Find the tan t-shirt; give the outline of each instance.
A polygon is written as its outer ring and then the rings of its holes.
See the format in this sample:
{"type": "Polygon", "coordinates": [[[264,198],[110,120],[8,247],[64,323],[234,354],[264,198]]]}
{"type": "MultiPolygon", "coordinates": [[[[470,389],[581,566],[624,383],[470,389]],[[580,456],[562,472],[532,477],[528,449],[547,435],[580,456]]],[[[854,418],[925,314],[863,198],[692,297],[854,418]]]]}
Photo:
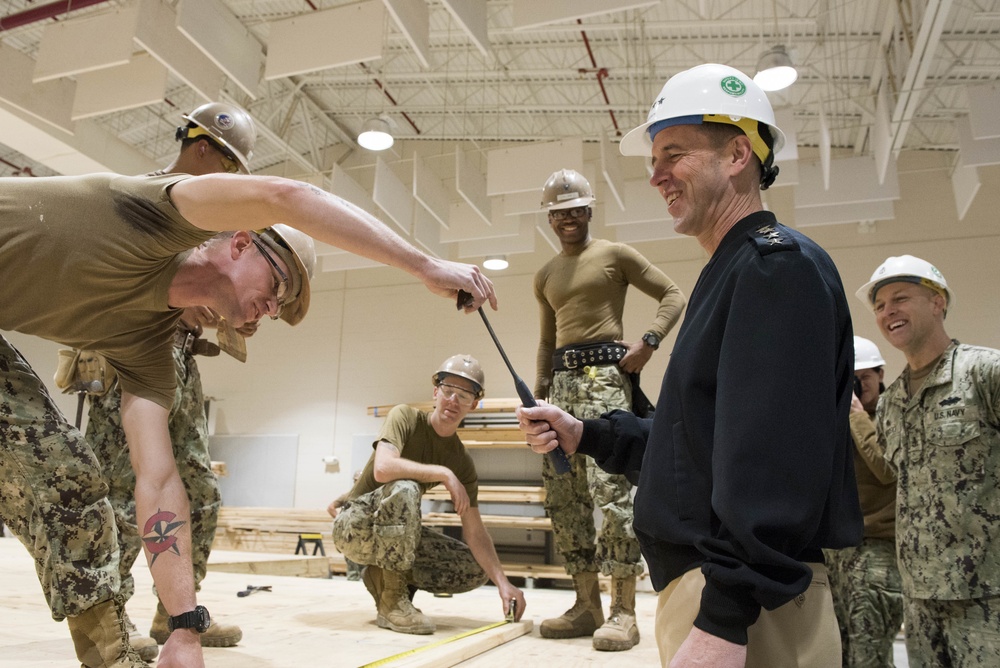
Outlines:
{"type": "Polygon", "coordinates": [[[561,253],[553,258],[535,274],[534,291],[539,304],[541,330],[537,359],[535,391],[537,395],[545,395],[552,373],[551,355],[556,348],[572,344],[621,340],[623,336],[622,320],[627,290],[630,284],[659,303],[655,318],[647,329],[663,339],[679,319],[686,301],[681,291],[667,275],[626,244],[593,238],[578,256],[561,253]]]}
{"type": "Polygon", "coordinates": [[[82,177],[0,178],[0,328],[35,335],[75,348],[103,353],[119,373],[122,389],[170,408],[176,381],[171,351],[174,326],[182,311],[168,307],[168,288],[186,252],[215,235],[186,222],[173,206],[168,195],[171,186],[189,176],[176,174],[138,177],[96,173],[82,177]]]}
{"type": "MultiPolygon", "coordinates": [[[[397,447],[403,458],[423,464],[439,465],[451,469],[465,488],[472,507],[478,507],[478,478],[474,463],[457,435],[446,437],[439,436],[428,421],[428,414],[406,405],[397,405],[391,409],[373,447],[383,440],[397,447]]],[[[375,490],[382,485],[374,477],[374,453],[370,458],[350,493],[351,499],[375,490]]],[[[421,488],[425,492],[439,483],[420,483],[421,488]]]]}

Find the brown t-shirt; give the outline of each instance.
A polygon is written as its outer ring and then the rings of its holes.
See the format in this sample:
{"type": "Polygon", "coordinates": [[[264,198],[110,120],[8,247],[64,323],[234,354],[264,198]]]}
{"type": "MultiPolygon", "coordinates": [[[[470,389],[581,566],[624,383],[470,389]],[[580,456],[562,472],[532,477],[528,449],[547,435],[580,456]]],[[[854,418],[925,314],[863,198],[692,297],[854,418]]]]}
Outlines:
{"type": "Polygon", "coordinates": [[[659,302],[655,318],[647,329],[663,339],[679,319],[686,301],[681,291],[667,275],[626,244],[593,238],[579,255],[561,253],[553,258],[535,274],[534,290],[540,309],[541,334],[537,356],[535,396],[545,396],[552,373],[551,356],[555,349],[570,344],[621,340],[623,336],[622,320],[627,289],[631,285],[659,302]]]}
{"type": "Polygon", "coordinates": [[[175,324],[181,312],[167,305],[169,287],[185,253],[216,234],[197,228],[180,216],[168,197],[171,186],[189,176],[176,174],[138,177],[94,173],[82,177],[0,178],[0,328],[38,336],[74,348],[96,351],[105,355],[118,372],[123,390],[170,408],[176,381],[171,351],[175,324]]]}
{"type": "MultiPolygon", "coordinates": [[[[397,405],[390,410],[377,440],[372,444],[375,448],[380,441],[385,441],[398,448],[403,458],[423,464],[439,465],[451,469],[465,488],[472,507],[478,507],[478,477],[473,461],[457,435],[442,437],[435,432],[428,419],[428,414],[406,405],[397,405]]],[[[350,493],[351,499],[375,490],[382,485],[374,477],[374,453],[370,458],[350,493]]],[[[419,483],[424,493],[439,483],[419,483]]]]}

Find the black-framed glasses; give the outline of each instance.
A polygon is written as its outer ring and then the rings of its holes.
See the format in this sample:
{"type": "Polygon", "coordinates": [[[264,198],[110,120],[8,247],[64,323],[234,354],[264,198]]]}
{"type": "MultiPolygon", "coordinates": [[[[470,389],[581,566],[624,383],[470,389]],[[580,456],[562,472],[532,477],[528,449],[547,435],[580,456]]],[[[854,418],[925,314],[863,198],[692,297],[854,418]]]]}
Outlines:
{"type": "Polygon", "coordinates": [[[446,399],[452,400],[457,396],[459,401],[466,403],[471,403],[477,398],[473,393],[463,388],[442,382],[437,386],[446,399]]]}
{"type": "Polygon", "coordinates": [[[548,212],[550,220],[558,222],[565,220],[582,218],[586,216],[589,210],[589,206],[582,206],[566,209],[555,209],[548,212]]]}
{"type": "Polygon", "coordinates": [[[288,278],[268,251],[257,239],[252,237],[252,241],[256,247],[266,260],[275,274],[275,282],[274,289],[277,307],[275,315],[270,316],[272,320],[278,319],[284,306],[290,290],[290,282],[288,278]]]}

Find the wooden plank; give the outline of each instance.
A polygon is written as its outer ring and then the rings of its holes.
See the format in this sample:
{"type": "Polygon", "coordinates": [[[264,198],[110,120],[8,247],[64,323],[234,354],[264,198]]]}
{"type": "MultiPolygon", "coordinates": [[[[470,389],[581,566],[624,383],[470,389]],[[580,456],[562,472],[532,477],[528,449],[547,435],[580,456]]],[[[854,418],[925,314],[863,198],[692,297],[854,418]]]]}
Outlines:
{"type": "Polygon", "coordinates": [[[533,627],[532,620],[523,620],[491,629],[436,647],[425,650],[391,663],[394,668],[449,668],[501,645],[530,633],[533,627]]]}
{"type": "MultiPolygon", "coordinates": [[[[487,398],[478,402],[475,410],[480,412],[493,413],[513,413],[521,404],[520,400],[516,398],[487,398]]],[[[381,404],[383,405],[367,406],[367,415],[374,417],[385,417],[388,413],[396,404],[381,404]]],[[[419,402],[407,402],[406,405],[410,406],[422,411],[429,412],[433,410],[434,406],[432,401],[421,401],[419,402]]]]}
{"type": "MultiPolygon", "coordinates": [[[[498,528],[525,529],[543,531],[551,530],[551,520],[547,517],[534,517],[499,515],[480,515],[486,528],[498,528]]],[[[454,513],[430,512],[424,514],[422,520],[423,526],[456,527],[461,527],[461,517],[454,513]]]]}
{"type": "MultiPolygon", "coordinates": [[[[481,485],[478,490],[478,501],[483,502],[514,503],[543,503],[545,499],[545,488],[537,486],[511,486],[481,485]]],[[[438,487],[430,490],[423,495],[423,499],[434,501],[450,501],[450,493],[444,487],[438,487]]]]}

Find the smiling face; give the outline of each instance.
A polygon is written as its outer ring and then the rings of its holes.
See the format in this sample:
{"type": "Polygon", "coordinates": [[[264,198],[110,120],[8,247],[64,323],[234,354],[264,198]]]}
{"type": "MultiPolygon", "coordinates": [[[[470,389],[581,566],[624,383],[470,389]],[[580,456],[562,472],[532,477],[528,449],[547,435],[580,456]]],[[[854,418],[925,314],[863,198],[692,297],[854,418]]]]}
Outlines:
{"type": "Polygon", "coordinates": [[[703,239],[708,237],[730,198],[730,176],[726,169],[724,151],[729,141],[720,142],[711,132],[698,125],[677,125],[660,130],[653,139],[652,158],[653,173],[649,183],[658,190],[665,201],[675,229],[678,233],[703,239]]]}
{"type": "Polygon", "coordinates": [[[886,284],[879,288],[875,296],[873,305],[878,327],[889,343],[906,354],[908,358],[914,357],[931,341],[939,338],[944,332],[943,319],[946,302],[942,295],[925,286],[903,281],[886,284]]]}
{"type": "Polygon", "coordinates": [[[550,226],[562,245],[564,250],[570,250],[585,245],[589,238],[589,223],[593,214],[589,205],[566,209],[555,209],[548,212],[550,226]]]}

